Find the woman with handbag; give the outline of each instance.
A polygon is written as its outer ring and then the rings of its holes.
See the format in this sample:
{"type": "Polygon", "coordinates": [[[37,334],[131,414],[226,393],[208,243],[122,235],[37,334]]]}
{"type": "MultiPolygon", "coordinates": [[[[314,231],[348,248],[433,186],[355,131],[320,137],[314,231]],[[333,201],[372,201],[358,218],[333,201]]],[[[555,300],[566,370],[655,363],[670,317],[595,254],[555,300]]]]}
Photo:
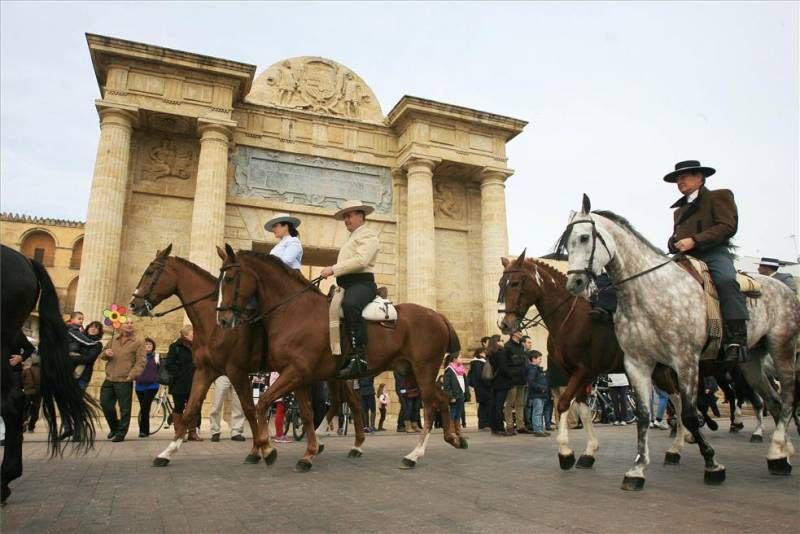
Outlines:
{"type": "Polygon", "coordinates": [[[160,359],[159,355],[156,351],[156,346],[155,341],[151,338],[145,337],[146,357],[146,361],[145,368],[141,375],[136,379],[135,386],[136,393],[140,407],[138,419],[139,431],[139,438],[147,438],[150,434],[150,410],[152,402],[160,386],[158,379],[158,375],[160,359]]]}

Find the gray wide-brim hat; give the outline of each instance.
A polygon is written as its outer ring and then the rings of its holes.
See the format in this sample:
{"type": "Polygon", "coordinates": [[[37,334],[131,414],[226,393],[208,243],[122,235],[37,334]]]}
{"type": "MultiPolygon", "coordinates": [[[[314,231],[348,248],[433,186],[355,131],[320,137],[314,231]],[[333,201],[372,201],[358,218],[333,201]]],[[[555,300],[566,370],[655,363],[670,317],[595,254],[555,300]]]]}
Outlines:
{"type": "Polygon", "coordinates": [[[265,230],[272,231],[272,227],[276,224],[281,223],[291,223],[296,229],[301,223],[300,219],[285,213],[279,213],[274,217],[266,222],[264,225],[265,230]]]}
{"type": "Polygon", "coordinates": [[[678,175],[687,172],[701,172],[706,177],[713,175],[716,171],[714,168],[702,166],[698,160],[688,160],[680,162],[675,165],[675,170],[664,176],[663,181],[676,184],[678,175]]]}
{"type": "Polygon", "coordinates": [[[368,215],[374,211],[373,207],[366,205],[360,200],[348,200],[343,203],[341,207],[333,216],[336,220],[343,220],[345,214],[349,212],[356,211],[360,211],[364,212],[365,216],[368,215]]]}
{"type": "Polygon", "coordinates": [[[781,268],[781,264],[780,260],[774,258],[762,257],[760,261],[756,264],[775,268],[781,268]]]}

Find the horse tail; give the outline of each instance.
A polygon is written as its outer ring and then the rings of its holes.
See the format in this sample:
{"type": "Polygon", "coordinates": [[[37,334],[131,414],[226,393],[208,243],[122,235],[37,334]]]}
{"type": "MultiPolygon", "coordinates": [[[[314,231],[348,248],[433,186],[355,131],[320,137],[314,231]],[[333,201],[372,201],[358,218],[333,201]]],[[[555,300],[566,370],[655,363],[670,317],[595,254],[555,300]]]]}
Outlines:
{"type": "Polygon", "coordinates": [[[439,314],[445,323],[447,327],[449,336],[447,349],[447,353],[450,354],[459,352],[461,350],[461,346],[459,338],[454,328],[448,319],[443,315],[439,314]]]}
{"type": "Polygon", "coordinates": [[[68,348],[69,340],[68,333],[60,313],[57,293],[50,277],[44,267],[35,261],[30,261],[40,287],[39,312],[40,343],[38,350],[40,357],[41,379],[40,389],[44,416],[48,426],[48,450],[52,456],[63,454],[62,445],[58,439],[58,430],[55,407],[61,416],[61,429],[72,431],[72,439],[77,449],[85,452],[93,448],[95,435],[93,408],[97,406],[96,402],[84,393],[73,376],[73,367],[68,348]]]}

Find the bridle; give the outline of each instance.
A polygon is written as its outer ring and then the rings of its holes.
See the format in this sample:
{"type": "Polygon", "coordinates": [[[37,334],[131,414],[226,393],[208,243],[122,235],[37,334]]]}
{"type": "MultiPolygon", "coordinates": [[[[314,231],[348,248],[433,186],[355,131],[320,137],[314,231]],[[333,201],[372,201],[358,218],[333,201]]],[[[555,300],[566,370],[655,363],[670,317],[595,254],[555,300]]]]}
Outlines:
{"type": "MultiPolygon", "coordinates": [[[[268,316],[279,308],[290,302],[312,288],[317,288],[323,277],[318,277],[310,281],[304,288],[299,291],[294,293],[284,300],[272,306],[262,313],[256,315],[257,309],[255,305],[257,301],[256,296],[253,297],[244,309],[236,304],[239,300],[240,290],[240,277],[242,264],[238,262],[220,267],[220,274],[218,280],[217,287],[220,288],[223,281],[227,283],[234,282],[234,292],[231,306],[223,307],[219,306],[215,309],[219,312],[230,311],[236,319],[243,319],[243,324],[252,324],[257,322],[268,316]],[[224,280],[225,272],[235,267],[240,269],[228,280],[224,280]],[[246,314],[250,314],[249,318],[246,314]]],[[[252,273],[260,285],[261,281],[256,273],[252,273]]]]}
{"type": "MultiPolygon", "coordinates": [[[[556,312],[562,306],[571,299],[573,299],[573,309],[577,296],[569,295],[547,314],[543,314],[539,311],[535,317],[529,319],[525,317],[529,308],[524,310],[520,309],[514,310],[498,309],[498,313],[513,314],[520,318],[520,323],[518,329],[523,330],[541,325],[546,328],[545,319],[556,312]]],[[[518,272],[524,275],[519,288],[519,292],[522,293],[525,283],[530,275],[526,270],[518,268],[514,268],[504,270],[500,282],[500,291],[498,297],[498,303],[505,302],[509,274],[518,272]]],[[[568,315],[564,322],[570,316],[568,315]]]]}
{"type": "MultiPolygon", "coordinates": [[[[132,293],[132,297],[141,299],[144,303],[148,316],[159,318],[173,312],[190,306],[196,303],[213,297],[216,298],[217,293],[219,286],[219,282],[216,283],[212,292],[193,300],[179,305],[162,312],[156,313],[151,313],[155,306],[150,302],[149,298],[159,279],[166,269],[166,262],[162,260],[161,261],[155,260],[151,265],[155,264],[158,268],[152,272],[150,283],[144,295],[144,296],[136,292],[132,293]]],[[[149,270],[144,273],[148,274],[149,270]]]]}
{"type": "Polygon", "coordinates": [[[597,241],[599,240],[605,249],[609,256],[609,261],[613,258],[604,238],[597,230],[595,221],[589,216],[588,220],[584,220],[574,221],[568,224],[565,230],[566,236],[571,235],[573,227],[578,224],[590,224],[592,228],[592,241],[591,250],[587,266],[583,269],[572,269],[567,271],[567,275],[576,274],[585,274],[591,279],[596,281],[597,277],[592,269],[593,264],[597,247],[597,241]]]}

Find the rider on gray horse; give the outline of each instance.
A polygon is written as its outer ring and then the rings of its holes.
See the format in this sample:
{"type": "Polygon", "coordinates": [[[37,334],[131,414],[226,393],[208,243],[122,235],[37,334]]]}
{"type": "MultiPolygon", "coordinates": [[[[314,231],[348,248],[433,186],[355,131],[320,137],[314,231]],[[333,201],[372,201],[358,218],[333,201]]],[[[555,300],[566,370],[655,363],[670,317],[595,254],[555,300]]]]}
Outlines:
{"type": "Polygon", "coordinates": [[[334,214],[334,218],[342,220],[350,234],[347,241],[342,245],[335,265],[324,268],[320,275],[324,278],[334,275],[339,286],[346,291],[342,303],[344,318],[351,346],[350,359],[347,365],[336,376],[343,379],[357,377],[366,371],[367,365],[365,350],[367,339],[366,325],[362,317],[362,309],[376,297],[377,289],[374,277],[375,262],[379,249],[379,241],[376,233],[365,225],[365,217],[374,210],[356,199],[345,202],[342,208],[334,214]]]}
{"type": "Polygon", "coordinates": [[[722,317],[725,323],[723,345],[725,362],[743,361],[747,360],[747,323],[748,315],[745,298],[737,282],[730,240],[736,234],[738,226],[738,215],[733,193],[728,189],[710,190],[705,187],[706,178],[714,174],[715,169],[701,165],[699,161],[690,160],[677,163],[673,171],[664,176],[664,182],[676,183],[683,196],[670,207],[676,208],[674,215],[674,232],[668,243],[669,250],[674,253],[679,251],[690,255],[706,263],[718,294],[722,317]]]}

